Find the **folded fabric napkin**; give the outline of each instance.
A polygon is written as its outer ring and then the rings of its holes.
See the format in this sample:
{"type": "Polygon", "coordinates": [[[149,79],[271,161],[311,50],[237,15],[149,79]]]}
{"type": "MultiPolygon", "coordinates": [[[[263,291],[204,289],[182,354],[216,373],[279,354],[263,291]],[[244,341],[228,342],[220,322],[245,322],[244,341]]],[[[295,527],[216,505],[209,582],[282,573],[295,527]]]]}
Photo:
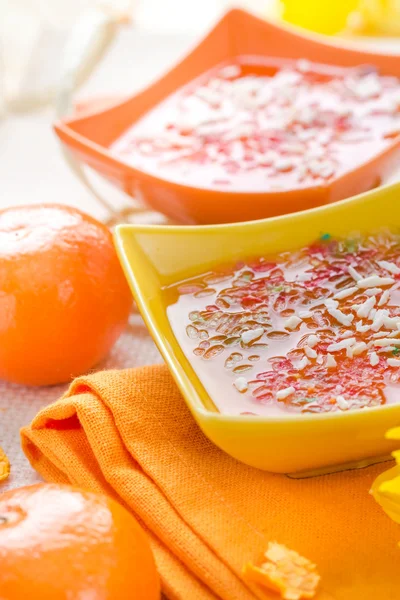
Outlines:
{"type": "Polygon", "coordinates": [[[400,551],[398,547],[400,529],[382,510],[369,493],[373,480],[387,465],[299,480],[260,471],[241,464],[222,452],[204,437],[191,416],[166,367],[155,366],[135,370],[102,372],[77,379],[59,401],[41,411],[30,426],[22,430],[23,448],[32,465],[49,481],[69,483],[109,494],[127,506],[149,532],[165,594],[172,600],[226,600],[277,599],[273,592],[248,589],[242,575],[243,565],[250,561],[258,562],[272,540],[284,544],[317,564],[321,582],[317,600],[394,600],[400,597],[400,551]]]}

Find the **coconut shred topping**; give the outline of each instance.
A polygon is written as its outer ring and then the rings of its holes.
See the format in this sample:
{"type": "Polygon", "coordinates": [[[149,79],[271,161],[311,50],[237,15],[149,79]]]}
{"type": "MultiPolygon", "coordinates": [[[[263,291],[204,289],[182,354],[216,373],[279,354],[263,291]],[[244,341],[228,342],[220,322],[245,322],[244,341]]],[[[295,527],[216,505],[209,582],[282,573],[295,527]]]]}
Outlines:
{"type": "Polygon", "coordinates": [[[175,333],[183,349],[218,408],[223,412],[238,414],[261,414],[281,412],[314,413],[363,409],[400,400],[400,236],[386,232],[362,238],[334,241],[326,234],[316,243],[297,252],[282,254],[272,260],[263,257],[186,282],[174,289],[179,301],[169,306],[168,314],[175,333]],[[184,326],[181,317],[188,314],[188,321],[184,326]]]}
{"type": "Polygon", "coordinates": [[[167,179],[200,187],[245,190],[290,189],[321,184],[356,167],[387,147],[400,134],[400,80],[394,77],[381,76],[370,67],[343,69],[311,64],[305,61],[279,63],[256,56],[252,65],[250,58],[242,57],[237,63],[210,71],[169,97],[139,120],[111,146],[111,150],[123,160],[135,167],[167,179]]]}

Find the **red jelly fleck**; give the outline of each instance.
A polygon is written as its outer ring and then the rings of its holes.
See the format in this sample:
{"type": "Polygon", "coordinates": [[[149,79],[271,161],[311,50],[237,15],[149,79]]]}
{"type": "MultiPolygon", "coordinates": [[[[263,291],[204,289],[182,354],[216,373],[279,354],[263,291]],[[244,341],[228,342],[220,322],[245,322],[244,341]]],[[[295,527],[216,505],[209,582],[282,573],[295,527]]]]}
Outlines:
{"type": "Polygon", "coordinates": [[[252,295],[248,295],[244,297],[243,297],[241,301],[242,306],[246,308],[251,308],[263,302],[264,301],[260,298],[252,295]]]}

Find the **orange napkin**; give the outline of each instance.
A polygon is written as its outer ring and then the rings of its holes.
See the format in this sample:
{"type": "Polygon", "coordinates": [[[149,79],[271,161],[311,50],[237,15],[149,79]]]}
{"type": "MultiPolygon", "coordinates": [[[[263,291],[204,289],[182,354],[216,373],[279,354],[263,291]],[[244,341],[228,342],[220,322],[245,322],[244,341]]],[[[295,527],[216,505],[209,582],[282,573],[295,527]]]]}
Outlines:
{"type": "Polygon", "coordinates": [[[242,577],[242,566],[249,561],[259,561],[271,540],[282,543],[316,563],[322,578],[317,600],[397,600],[400,596],[400,528],[387,517],[368,492],[377,475],[386,468],[388,464],[296,481],[285,476],[262,472],[239,463],[222,452],[204,437],[193,420],[166,367],[155,366],[135,370],[102,372],[76,380],[60,400],[41,411],[30,426],[21,431],[23,448],[32,465],[49,481],[67,482],[109,494],[128,506],[149,532],[166,596],[174,600],[225,600],[278,599],[273,592],[250,591],[242,577]]]}

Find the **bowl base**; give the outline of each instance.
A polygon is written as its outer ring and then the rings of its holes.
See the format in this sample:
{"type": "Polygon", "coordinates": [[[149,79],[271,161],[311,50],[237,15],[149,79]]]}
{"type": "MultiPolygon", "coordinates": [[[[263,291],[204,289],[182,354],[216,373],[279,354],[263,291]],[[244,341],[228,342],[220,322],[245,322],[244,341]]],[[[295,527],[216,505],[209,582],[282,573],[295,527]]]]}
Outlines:
{"type": "Polygon", "coordinates": [[[302,479],[337,473],[339,472],[357,469],[362,469],[376,464],[395,460],[389,455],[378,457],[372,457],[361,460],[354,461],[338,465],[334,465],[292,473],[285,474],[290,478],[295,479],[302,479]]]}

